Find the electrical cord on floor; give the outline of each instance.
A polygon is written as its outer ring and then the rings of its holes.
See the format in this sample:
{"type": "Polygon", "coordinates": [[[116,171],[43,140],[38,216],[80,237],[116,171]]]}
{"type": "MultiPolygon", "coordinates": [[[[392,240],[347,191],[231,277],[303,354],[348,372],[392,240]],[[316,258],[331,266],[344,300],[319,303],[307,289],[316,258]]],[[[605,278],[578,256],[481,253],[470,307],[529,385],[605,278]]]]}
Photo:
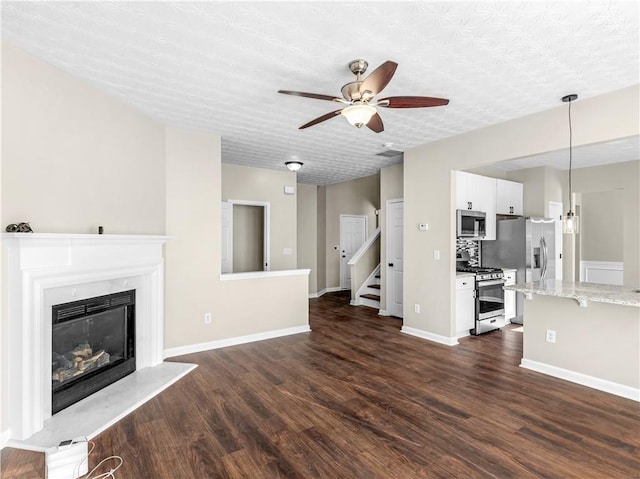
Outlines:
{"type": "Polygon", "coordinates": [[[84,439],[91,445],[86,457],[76,466],[73,478],[76,479],[108,479],[106,478],[116,479],[116,478],[114,473],[121,467],[124,461],[120,456],[111,455],[105,458],[101,461],[89,472],[81,476],[78,473],[85,461],[88,463],[88,458],[95,448],[95,442],[84,439]],[[111,467],[109,471],[104,472],[97,475],[93,475],[103,464],[112,459],[119,461],[115,467],[111,467]]]}

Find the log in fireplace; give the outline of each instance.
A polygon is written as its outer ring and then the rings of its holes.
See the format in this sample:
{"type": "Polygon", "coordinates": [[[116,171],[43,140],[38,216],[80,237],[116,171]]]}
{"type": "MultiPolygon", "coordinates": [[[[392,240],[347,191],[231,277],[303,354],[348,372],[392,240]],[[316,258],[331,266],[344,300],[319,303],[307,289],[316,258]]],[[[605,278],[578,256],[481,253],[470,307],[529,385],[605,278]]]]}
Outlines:
{"type": "Polygon", "coordinates": [[[54,414],[133,372],[136,370],[135,349],[135,290],[121,292],[52,306],[52,413],[54,414]]]}

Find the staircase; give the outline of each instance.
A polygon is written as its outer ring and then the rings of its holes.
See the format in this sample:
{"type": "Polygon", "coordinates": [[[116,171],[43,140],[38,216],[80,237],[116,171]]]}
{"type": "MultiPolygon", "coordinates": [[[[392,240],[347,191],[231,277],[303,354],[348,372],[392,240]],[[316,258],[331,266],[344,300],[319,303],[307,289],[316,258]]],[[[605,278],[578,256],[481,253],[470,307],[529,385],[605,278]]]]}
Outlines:
{"type": "Polygon", "coordinates": [[[359,299],[358,304],[368,306],[380,310],[380,272],[378,267],[359,292],[359,299]]]}

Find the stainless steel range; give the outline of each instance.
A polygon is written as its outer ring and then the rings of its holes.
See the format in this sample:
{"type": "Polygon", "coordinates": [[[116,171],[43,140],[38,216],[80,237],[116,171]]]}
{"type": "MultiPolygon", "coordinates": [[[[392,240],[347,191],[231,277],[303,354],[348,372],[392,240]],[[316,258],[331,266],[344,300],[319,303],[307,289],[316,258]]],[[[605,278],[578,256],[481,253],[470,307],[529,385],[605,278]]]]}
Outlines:
{"type": "Polygon", "coordinates": [[[469,265],[469,255],[465,252],[458,252],[456,260],[456,271],[463,272],[473,273],[475,278],[475,328],[470,330],[470,334],[477,335],[498,329],[504,325],[504,293],[503,286],[505,282],[503,271],[497,268],[478,267],[469,265]]]}

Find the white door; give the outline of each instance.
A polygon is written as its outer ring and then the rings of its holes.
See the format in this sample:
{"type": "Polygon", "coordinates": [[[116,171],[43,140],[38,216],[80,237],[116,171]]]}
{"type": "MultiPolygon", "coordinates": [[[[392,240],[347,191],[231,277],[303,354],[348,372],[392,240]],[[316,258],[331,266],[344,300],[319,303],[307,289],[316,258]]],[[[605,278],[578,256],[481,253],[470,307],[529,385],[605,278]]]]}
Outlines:
{"type": "Polygon", "coordinates": [[[390,315],[403,318],[403,200],[387,200],[386,249],[386,256],[387,262],[386,269],[386,307],[387,311],[390,315]]]}
{"type": "Polygon", "coordinates": [[[562,222],[563,208],[563,203],[550,201],[548,207],[549,209],[548,216],[555,220],[555,262],[556,270],[555,279],[562,280],[563,278],[563,262],[562,258],[563,238],[562,222]]]}
{"type": "Polygon", "coordinates": [[[351,269],[347,264],[353,255],[365,241],[367,237],[367,217],[356,215],[340,215],[340,285],[341,289],[351,289],[351,269]]]}
{"type": "Polygon", "coordinates": [[[233,273],[233,249],[232,226],[233,219],[232,212],[232,204],[228,202],[222,202],[221,217],[221,228],[222,232],[221,251],[221,273],[233,273]]]}

